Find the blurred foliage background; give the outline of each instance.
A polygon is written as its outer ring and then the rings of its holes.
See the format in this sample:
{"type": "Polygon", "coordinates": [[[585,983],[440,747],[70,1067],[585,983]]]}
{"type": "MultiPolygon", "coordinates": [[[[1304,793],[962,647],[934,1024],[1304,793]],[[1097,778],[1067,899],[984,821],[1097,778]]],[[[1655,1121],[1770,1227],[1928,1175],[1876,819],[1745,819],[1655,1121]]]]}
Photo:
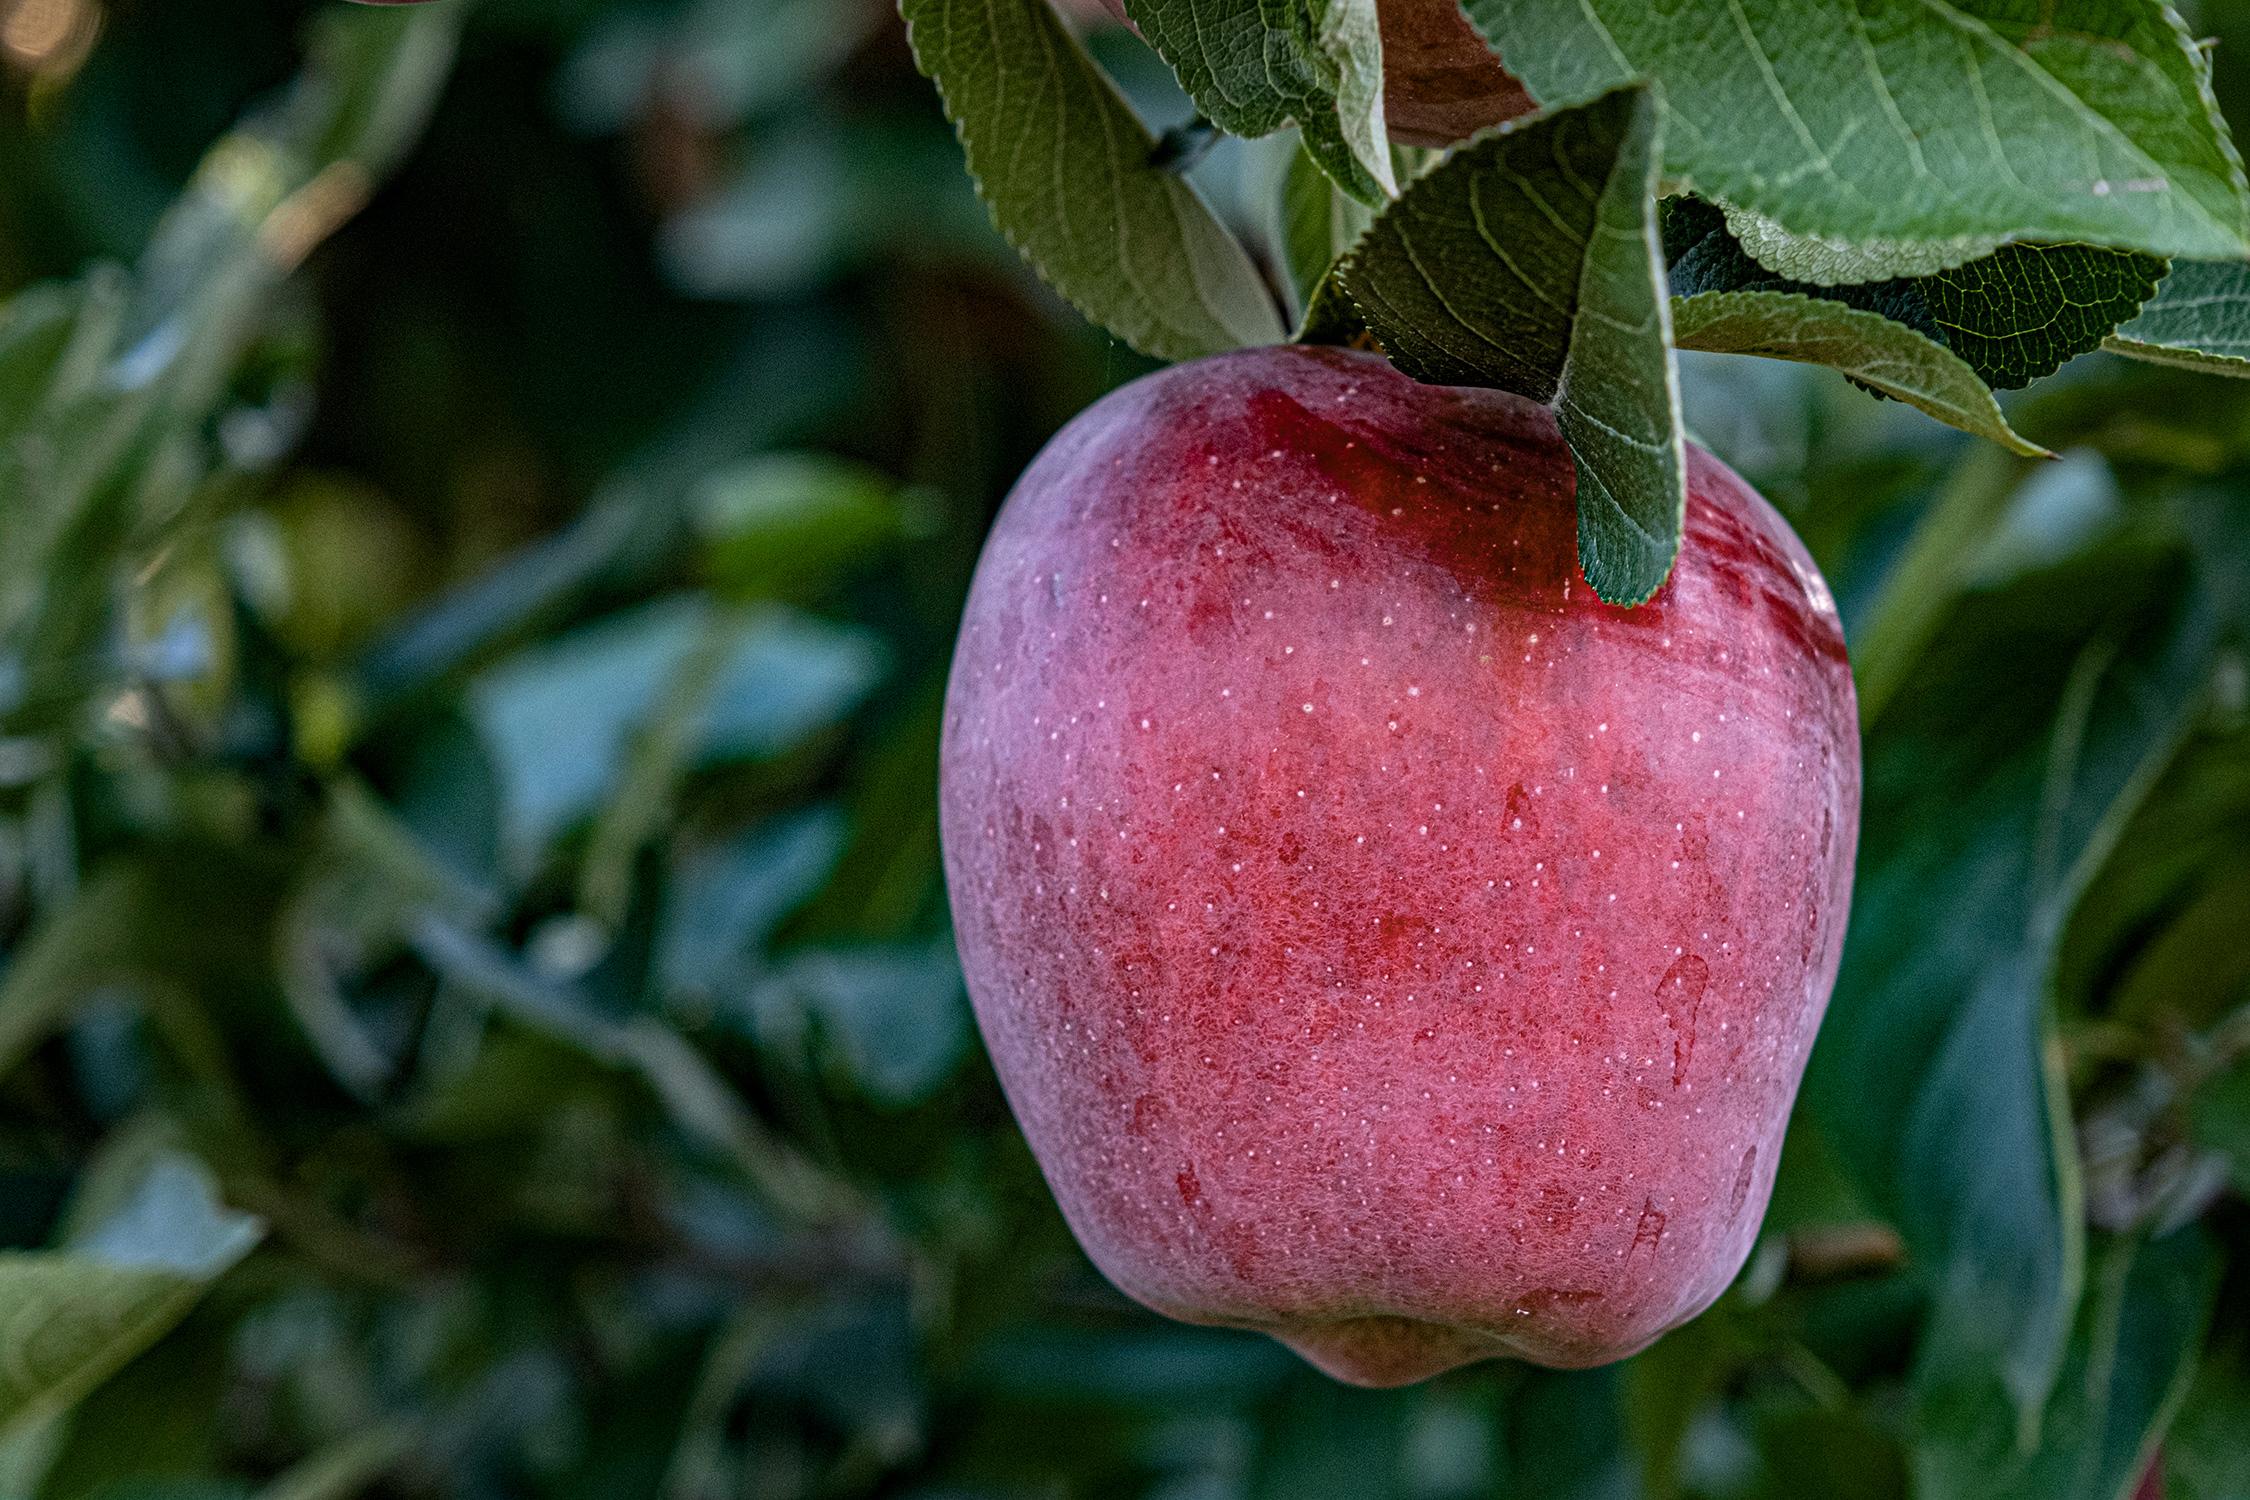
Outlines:
{"type": "MultiPolygon", "coordinates": [[[[942,676],[976,548],[1006,486],[1052,430],[1143,365],[1062,310],[990,234],[894,16],[873,0],[484,0],[387,11],[260,0],[0,0],[0,660],[0,1370],[0,1497],[52,1500],[398,1497],[1473,1497],[2122,1496],[2151,1465],[2182,1500],[2250,1495],[2250,387],[2090,356],[2010,414],[2063,460],[2027,465],[1806,369],[1689,357],[1690,422],[1792,516],[1837,587],[1855,648],[1870,746],[1867,815],[1853,938],[1760,1249],[1720,1307],[1625,1366],[1568,1375],[1487,1364],[1402,1393],[1336,1387],[1258,1337],[1164,1324],[1106,1287],[1062,1228],[973,1037],[939,883],[933,781],[942,676]]],[[[1280,148],[1223,144],[1196,179],[1251,236],[1267,235],[1280,148]]],[[[2250,12],[2206,5],[2224,103],[2250,121],[2250,12]]],[[[1159,64],[1114,30],[1093,40],[1152,120],[1188,116],[1159,64]]]]}

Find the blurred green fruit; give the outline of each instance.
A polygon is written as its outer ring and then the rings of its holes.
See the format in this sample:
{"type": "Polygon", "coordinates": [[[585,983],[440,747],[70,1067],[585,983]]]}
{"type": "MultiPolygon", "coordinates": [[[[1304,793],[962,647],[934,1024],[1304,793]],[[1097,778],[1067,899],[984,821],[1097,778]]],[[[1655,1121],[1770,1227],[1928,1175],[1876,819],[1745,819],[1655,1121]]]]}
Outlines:
{"type": "Polygon", "coordinates": [[[331,660],[363,642],[425,589],[430,566],[424,542],[401,511],[373,486],[336,474],[312,474],[299,479],[267,507],[240,518],[228,551],[239,583],[274,633],[296,650],[316,660],[331,660]]]}

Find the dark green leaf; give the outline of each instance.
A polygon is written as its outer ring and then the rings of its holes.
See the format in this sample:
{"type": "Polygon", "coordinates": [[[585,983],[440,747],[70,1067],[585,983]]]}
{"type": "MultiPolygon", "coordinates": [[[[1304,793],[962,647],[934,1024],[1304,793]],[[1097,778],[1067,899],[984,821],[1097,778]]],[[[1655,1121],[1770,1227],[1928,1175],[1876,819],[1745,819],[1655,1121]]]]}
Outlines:
{"type": "Polygon", "coordinates": [[[258,1500],[354,1500],[413,1450],[413,1434],[401,1427],[387,1424],[340,1440],[283,1472],[258,1492],[258,1500]]]}
{"type": "Polygon", "coordinates": [[[1634,1494],[1635,1464],[1627,1441],[1623,1405],[1624,1375],[1617,1366],[1581,1371],[1528,1370],[1501,1396],[1501,1482],[1491,1489],[1496,1494],[1546,1497],[1550,1500],[1617,1500],[1634,1494]]]}
{"type": "Polygon", "coordinates": [[[1335,273],[1361,321],[1400,368],[1420,381],[1497,387],[1553,406],[1577,470],[1580,565],[1601,599],[1636,604],[1659,588],[1677,551],[1685,491],[1677,390],[1653,211],[1657,108],[1645,89],[1612,92],[1583,106],[1526,118],[1479,139],[1418,180],[1376,220],[1335,273]]]}
{"type": "Polygon", "coordinates": [[[2197,1090],[2191,1101],[2192,1130],[2197,1142],[2223,1156],[2237,1191],[2250,1197],[2250,1063],[2240,1064],[2197,1090]]]}
{"type": "MultiPolygon", "coordinates": [[[[1983,386],[2016,389],[2095,348],[2149,298],[2163,272],[2163,263],[2147,255],[2086,245],[2010,245],[1968,263],[1922,276],[1829,286],[1784,277],[1766,268],[1740,245],[1719,209],[1694,199],[1669,200],[1664,225],[1672,288],[1677,299],[1718,292],[1786,293],[1880,316],[1954,356],[1983,386]]],[[[1910,342],[1859,319],[1838,321],[1896,357],[1910,342]]],[[[1989,418],[1967,429],[1992,437],[1989,418]]],[[[1849,375],[1860,376],[1848,362],[1828,360],[1849,375]]],[[[1939,418],[1963,425],[1940,409],[1939,418]]]]}
{"type": "Polygon", "coordinates": [[[2179,554],[2164,547],[2119,544],[2067,567],[2038,570],[1961,602],[1915,663],[1916,694],[1897,700],[1869,738],[1862,876],[1842,975],[1807,1082],[1806,1099],[1874,1202],[1896,1219],[1935,1298],[1917,1381],[1933,1406],[2002,1399],[2028,1421],[2046,1399],[2076,1296],[2079,1233],[2074,1159],[2051,1038],[2051,968],[2064,916],[2194,717],[2215,628],[2208,600],[2195,597],[2179,554]],[[1929,889],[1951,891],[1946,921],[1932,925],[1923,915],[1929,889]],[[1883,1056],[1880,1070],[1847,1060],[1883,1056]]]}
{"type": "Polygon", "coordinates": [[[681,863],[670,884],[658,938],[658,974],[676,1004],[705,1011],[761,960],[763,947],[781,923],[818,891],[831,874],[845,845],[845,820],[836,808],[815,808],[787,817],[719,848],[699,851],[681,863]]]}
{"type": "Polygon", "coordinates": [[[750,6],[719,0],[695,0],[668,13],[626,6],[595,14],[560,72],[557,96],[572,126],[587,133],[621,133],[649,108],[663,109],[668,89],[685,76],[693,79],[697,117],[702,120],[733,122],[789,102],[802,91],[813,89],[882,20],[879,6],[840,11],[830,0],[770,0],[750,6]]]}
{"type": "Polygon", "coordinates": [[[1407,1404],[1394,1392],[1358,1392],[1335,1383],[1298,1376],[1257,1457],[1251,1500],[1288,1500],[1325,1491],[1376,1500],[1395,1500],[1404,1494],[1403,1453],[1407,1404]]]}
{"type": "Polygon", "coordinates": [[[722,1076],[677,1031],[647,1016],[620,1021],[607,1017],[581,992],[545,980],[503,949],[447,923],[433,920],[420,924],[412,941],[431,967],[463,991],[527,1027],[571,1047],[604,1067],[636,1073],[685,1137],[733,1164],[776,1208],[814,1223],[829,1222],[858,1208],[856,1195],[827,1177],[764,1126],[722,1076]]]}
{"type": "Polygon", "coordinates": [[[1468,0],[1468,14],[1540,102],[1576,101],[1640,76],[1662,85],[1667,111],[1665,174],[1708,197],[1771,220],[1798,254],[1765,256],[1784,275],[1828,280],[1926,274],[1987,254],[2006,241],[2088,242],[2180,256],[2224,258],[2250,252],[2250,210],[2241,165],[2209,92],[2206,61],[2175,13],[2152,0],[2073,4],[2062,10],[1981,0],[1960,4],[1697,0],[1662,6],[1615,0],[1556,6],[1540,0],[1468,0]]]}
{"type": "Polygon", "coordinates": [[[106,338],[86,339],[84,329],[101,325],[100,304],[117,300],[115,277],[101,277],[96,283],[50,284],[27,289],[0,306],[0,452],[4,452],[42,407],[53,407],[78,399],[96,374],[106,352],[106,338]],[[96,310],[91,320],[85,315],[90,301],[96,310]]]}
{"type": "Polygon", "coordinates": [[[2224,707],[2227,678],[2221,673],[2218,711],[2187,743],[2120,840],[2118,848],[2071,915],[2059,971],[2061,998],[2078,1015],[2106,1015],[2153,1031],[2207,1032],[2250,996],[2250,945],[2237,941],[2242,911],[2250,910],[2250,729],[2224,707]]]}
{"type": "Polygon", "coordinates": [[[714,473],[697,491],[694,502],[696,525],[712,577],[732,595],[801,598],[883,542],[897,539],[908,524],[900,494],[888,477],[859,465],[820,454],[774,453],[714,473]]]}
{"type": "Polygon", "coordinates": [[[2091,1279],[2058,1379],[2037,1423],[2026,1430],[2007,1409],[1953,1410],[1922,1452],[1916,1494],[1926,1500],[2120,1500],[2136,1483],[2188,1388],[2221,1268],[2217,1245],[2192,1228],[2141,1246],[2127,1241],[2109,1248],[2091,1279]]]}
{"type": "Polygon", "coordinates": [[[2229,1347],[2214,1350],[2197,1372],[2163,1447],[2166,1493],[2170,1500],[2237,1500],[2250,1493],[2250,1444],[2243,1441],[2244,1432],[2250,1429],[2250,1371],[2245,1370],[2239,1345],[2230,1340],[2229,1347]]]}
{"type": "Polygon", "coordinates": [[[958,964],[949,935],[930,945],[801,950],[793,954],[749,998],[751,1019],[762,1042],[786,1055],[805,1056],[815,1031],[836,1069],[875,1102],[894,1108],[920,1102],[952,1072],[968,1042],[971,1028],[958,964]]]}
{"type": "Polygon", "coordinates": [[[2164,271],[2163,261],[2144,254],[2089,245],[2009,244],[1989,256],[1920,279],[1915,285],[1946,344],[1997,389],[2018,389],[2054,371],[2071,358],[2097,348],[2118,324],[2132,317],[2153,294],[2164,271]]]}
{"type": "Polygon", "coordinates": [[[1155,141],[1044,0],[906,0],[902,7],[918,63],[937,84],[967,152],[970,171],[1002,234],[1078,309],[1135,348],[1162,359],[1187,359],[1248,345],[1278,343],[1285,335],[1272,300],[1247,254],[1182,178],[1150,163],[1155,141]]]}

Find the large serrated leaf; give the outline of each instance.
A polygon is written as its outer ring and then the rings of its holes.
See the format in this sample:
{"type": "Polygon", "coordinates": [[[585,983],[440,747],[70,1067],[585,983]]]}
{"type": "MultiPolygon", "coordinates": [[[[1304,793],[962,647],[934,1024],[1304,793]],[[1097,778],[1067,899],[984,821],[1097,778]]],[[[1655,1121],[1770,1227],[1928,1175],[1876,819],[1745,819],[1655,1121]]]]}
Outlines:
{"type": "Polygon", "coordinates": [[[2174,12],[2154,0],[2073,0],[2046,6],[1975,0],[1689,0],[1655,7],[1640,0],[1467,0],[1467,13],[1541,102],[1579,100],[1638,76],[1661,84],[1667,109],[1665,167],[1669,178],[1767,219],[1790,235],[1884,252],[1858,268],[1863,275],[1920,273],[1973,259],[2005,241],[2081,241],[2212,260],[2250,252],[2250,205],[2241,165],[2210,95],[2206,62],[2174,12]]]}
{"type": "Polygon", "coordinates": [[[919,68],[936,83],[966,151],[969,169],[1000,231],[1068,301],[1132,347],[1161,359],[1184,360],[1244,346],[1279,342],[1286,333],[1250,256],[1181,177],[1152,164],[1154,138],[1043,0],[905,0],[901,7],[919,68]]]}
{"type": "Polygon", "coordinates": [[[2099,347],[2112,329],[2135,313],[2155,293],[2165,262],[2140,253],[2087,245],[2009,244],[1987,256],[1918,280],[1915,286],[1947,345],[1995,388],[2019,389],[2059,368],[2066,360],[2099,347]]]}
{"type": "Polygon", "coordinates": [[[1402,370],[1421,381],[1500,388],[1549,404],[1572,451],[1577,474],[1580,564],[1599,597],[1614,603],[1641,603],[1661,585],[1676,554],[1684,502],[1684,456],[1653,195],[1659,112],[1647,90],[1633,86],[1567,109],[1512,122],[1457,151],[1380,214],[1334,275],[1367,329],[1402,370]]]}
{"type": "Polygon", "coordinates": [[[2250,262],[2175,262],[2153,300],[2105,341],[2106,349],[2139,359],[2238,377],[2250,377],[2250,262]]]}
{"type": "Polygon", "coordinates": [[[1681,197],[1667,202],[1664,224],[1672,287],[1676,297],[1708,292],[1789,292],[1880,315],[1951,353],[1988,388],[2015,389],[2052,372],[2073,357],[2096,349],[2118,324],[2134,316],[2154,292],[2165,263],[2140,253],[2087,245],[2009,244],[1965,264],[1921,275],[1828,286],[1793,280],[1773,272],[1735,237],[1733,217],[1707,203],[1681,197]]]}
{"type": "Polygon", "coordinates": [[[1185,90],[1213,123],[1236,135],[1258,138],[1297,121],[1306,147],[1336,184],[1363,202],[1376,205],[1397,191],[1383,116],[1381,45],[1374,0],[1126,0],[1126,10],[1142,35],[1173,68],[1185,90]]]}

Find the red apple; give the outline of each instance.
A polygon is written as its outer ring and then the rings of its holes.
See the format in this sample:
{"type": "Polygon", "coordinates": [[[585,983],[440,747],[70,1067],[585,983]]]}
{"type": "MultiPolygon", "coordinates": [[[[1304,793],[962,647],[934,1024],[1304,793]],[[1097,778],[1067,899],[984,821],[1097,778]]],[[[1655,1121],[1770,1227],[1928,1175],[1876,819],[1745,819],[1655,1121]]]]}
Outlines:
{"type": "Polygon", "coordinates": [[[1861,777],[1853,692],[1835,609],[1814,564],[1779,516],[1720,462],[1692,448],[1685,542],[1669,582],[1642,608],[1602,605],[1577,570],[1572,467],[1547,410],[1496,392],[1417,385],[1372,355],[1276,347],[1174,367],[1115,392],[1068,425],[1024,475],[991,533],[966,610],[944,716],[942,815],[947,875],[965,973],[1000,1078],[1070,1225],[1115,1284],[1163,1314],[1269,1332],[1336,1377],[1371,1385],[1407,1383],[1488,1355],[1579,1367],[1625,1357],[1711,1303],[1739,1269],[1759,1228],[1791,1103],[1835,974],[1848,902],[1861,777]]]}
{"type": "MultiPolygon", "coordinates": [[[[1498,57],[1468,22],[1457,0],[1381,0],[1377,12],[1384,64],[1385,124],[1392,138],[1402,144],[1440,148],[1466,138],[1480,130],[1530,112],[1536,106],[1520,83],[1506,72],[1498,57]]],[[[1116,19],[1130,23],[1122,0],[1098,0],[1116,19]]],[[[1082,11],[1082,0],[1067,0],[1065,10],[1082,11]]]]}

